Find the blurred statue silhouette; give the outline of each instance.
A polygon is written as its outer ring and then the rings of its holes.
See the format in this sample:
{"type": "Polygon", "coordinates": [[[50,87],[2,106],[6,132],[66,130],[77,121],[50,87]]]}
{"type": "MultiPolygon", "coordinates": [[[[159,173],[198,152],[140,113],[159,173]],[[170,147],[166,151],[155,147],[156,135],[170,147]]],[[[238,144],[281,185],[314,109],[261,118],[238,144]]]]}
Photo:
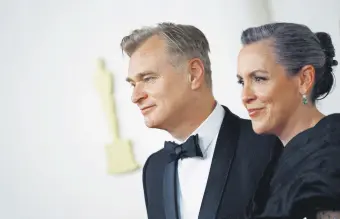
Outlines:
{"type": "Polygon", "coordinates": [[[124,173],[129,172],[135,170],[139,168],[139,166],[136,162],[133,154],[132,147],[130,140],[126,139],[122,139],[119,137],[118,122],[116,114],[115,100],[114,95],[113,86],[114,80],[113,76],[111,72],[107,70],[105,63],[103,59],[97,59],[97,69],[95,73],[94,78],[95,87],[101,99],[103,109],[105,113],[107,118],[109,131],[112,138],[112,142],[106,146],[106,152],[108,169],[108,173],[111,174],[124,173]]]}

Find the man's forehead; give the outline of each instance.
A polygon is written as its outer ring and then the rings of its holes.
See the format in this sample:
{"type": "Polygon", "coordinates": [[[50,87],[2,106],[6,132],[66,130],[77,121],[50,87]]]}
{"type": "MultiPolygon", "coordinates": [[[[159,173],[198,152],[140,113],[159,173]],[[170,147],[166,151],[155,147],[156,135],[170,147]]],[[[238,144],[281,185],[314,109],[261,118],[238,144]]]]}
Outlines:
{"type": "Polygon", "coordinates": [[[136,50],[131,56],[129,62],[128,76],[132,78],[134,76],[144,72],[157,72],[160,65],[165,62],[167,58],[166,51],[166,45],[164,40],[156,35],[151,37],[142,44],[136,50]]]}
{"type": "Polygon", "coordinates": [[[164,47],[160,45],[156,45],[151,42],[146,42],[138,48],[136,50],[131,56],[130,58],[130,62],[142,61],[150,59],[154,59],[160,57],[161,55],[162,57],[165,52],[165,47],[164,47]]]}
{"type": "Polygon", "coordinates": [[[153,36],[152,36],[146,40],[139,46],[137,50],[142,52],[147,51],[152,51],[157,49],[161,49],[164,50],[166,45],[165,41],[160,36],[156,35],[155,35],[153,36]]]}
{"type": "Polygon", "coordinates": [[[158,56],[155,54],[150,53],[146,53],[143,55],[135,56],[131,56],[130,61],[129,59],[128,75],[132,77],[133,76],[146,71],[155,71],[157,70],[157,66],[159,63],[158,56]]]}
{"type": "Polygon", "coordinates": [[[161,54],[155,52],[155,53],[149,52],[151,53],[145,53],[138,55],[132,55],[129,61],[128,74],[131,75],[138,74],[136,73],[147,71],[157,71],[158,68],[166,61],[166,57],[165,57],[161,54]]]}

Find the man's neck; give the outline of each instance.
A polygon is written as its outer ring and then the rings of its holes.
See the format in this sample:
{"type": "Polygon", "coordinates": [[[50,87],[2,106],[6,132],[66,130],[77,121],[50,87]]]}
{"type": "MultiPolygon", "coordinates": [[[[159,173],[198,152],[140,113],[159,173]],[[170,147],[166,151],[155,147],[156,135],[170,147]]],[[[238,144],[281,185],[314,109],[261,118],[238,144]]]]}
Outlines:
{"type": "Polygon", "coordinates": [[[181,124],[171,129],[167,130],[172,136],[174,138],[178,140],[183,141],[187,139],[202,123],[206,120],[213,111],[215,108],[217,103],[214,98],[211,98],[207,101],[201,101],[191,108],[191,111],[187,113],[186,117],[181,121],[181,124]]]}

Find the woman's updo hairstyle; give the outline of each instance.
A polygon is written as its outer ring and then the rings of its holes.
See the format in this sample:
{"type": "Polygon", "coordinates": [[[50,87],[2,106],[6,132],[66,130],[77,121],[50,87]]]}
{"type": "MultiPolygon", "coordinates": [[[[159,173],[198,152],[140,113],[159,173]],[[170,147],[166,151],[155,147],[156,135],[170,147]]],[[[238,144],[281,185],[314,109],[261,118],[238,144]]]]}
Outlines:
{"type": "Polygon", "coordinates": [[[313,33],[307,26],[293,23],[272,23],[260,26],[248,28],[241,34],[241,41],[243,45],[251,44],[263,40],[268,39],[272,40],[272,44],[276,57],[277,62],[283,66],[284,66],[288,74],[292,76],[297,74],[305,65],[312,65],[315,69],[315,83],[310,97],[312,102],[325,98],[331,91],[335,81],[333,73],[333,66],[337,66],[338,62],[334,59],[335,55],[335,50],[330,35],[324,32],[313,33]]]}

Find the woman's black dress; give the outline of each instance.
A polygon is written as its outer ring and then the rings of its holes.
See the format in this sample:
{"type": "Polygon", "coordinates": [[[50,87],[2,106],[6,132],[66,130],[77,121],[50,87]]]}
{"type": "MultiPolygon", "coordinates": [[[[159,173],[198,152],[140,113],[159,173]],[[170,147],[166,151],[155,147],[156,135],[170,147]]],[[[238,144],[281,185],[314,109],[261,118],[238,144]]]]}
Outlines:
{"type": "Polygon", "coordinates": [[[315,218],[316,212],[324,210],[336,210],[340,211],[340,114],[333,114],[323,118],[316,126],[301,133],[296,136],[287,144],[279,158],[271,162],[268,167],[259,183],[256,193],[250,203],[247,210],[247,218],[258,219],[271,219],[269,218],[292,219],[315,218]]]}

